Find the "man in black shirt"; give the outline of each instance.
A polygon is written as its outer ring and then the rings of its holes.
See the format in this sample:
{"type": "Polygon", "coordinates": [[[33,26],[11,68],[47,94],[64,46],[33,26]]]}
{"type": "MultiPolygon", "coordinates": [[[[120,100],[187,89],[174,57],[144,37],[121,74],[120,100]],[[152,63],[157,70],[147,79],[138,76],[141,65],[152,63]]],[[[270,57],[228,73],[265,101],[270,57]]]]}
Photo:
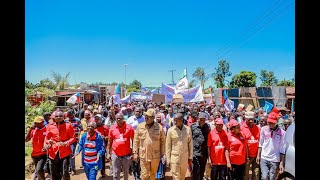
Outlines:
{"type": "Polygon", "coordinates": [[[204,173],[206,164],[208,157],[208,149],[207,145],[208,135],[210,131],[210,126],[206,123],[207,117],[207,115],[203,112],[199,112],[197,122],[194,123],[190,126],[192,134],[193,142],[193,180],[202,180],[204,176],[204,173]]]}

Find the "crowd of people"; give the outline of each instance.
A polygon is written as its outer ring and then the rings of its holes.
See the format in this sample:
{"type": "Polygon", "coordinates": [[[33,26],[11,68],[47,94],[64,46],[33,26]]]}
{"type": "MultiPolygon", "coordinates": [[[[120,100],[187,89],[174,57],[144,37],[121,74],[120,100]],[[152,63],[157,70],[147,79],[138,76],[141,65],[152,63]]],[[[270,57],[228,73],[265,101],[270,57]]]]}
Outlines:
{"type": "Polygon", "coordinates": [[[166,171],[170,170],[173,180],[184,180],[188,170],[194,180],[210,179],[249,180],[249,170],[251,180],[266,179],[274,180],[278,174],[284,172],[285,142],[285,132],[289,125],[294,122],[295,114],[286,108],[280,108],[276,111],[266,112],[261,108],[247,111],[244,106],[228,111],[223,105],[209,104],[205,102],[191,103],[156,103],[148,100],[141,102],[136,101],[126,104],[98,104],[94,103],[79,105],[63,110],[58,108],[52,112],[47,112],[34,119],[34,124],[30,129],[25,139],[26,143],[31,140],[33,149],[31,156],[34,162],[35,168],[34,179],[45,180],[45,173],[49,174],[52,180],[67,180],[77,173],[77,169],[83,168],[88,179],[95,180],[100,173],[102,177],[107,177],[105,163],[110,162],[110,168],[108,176],[112,176],[114,180],[119,180],[122,171],[124,180],[128,180],[129,173],[137,180],[156,179],[164,179],[166,171]],[[75,167],[75,157],[81,154],[82,167],[75,167]]]}

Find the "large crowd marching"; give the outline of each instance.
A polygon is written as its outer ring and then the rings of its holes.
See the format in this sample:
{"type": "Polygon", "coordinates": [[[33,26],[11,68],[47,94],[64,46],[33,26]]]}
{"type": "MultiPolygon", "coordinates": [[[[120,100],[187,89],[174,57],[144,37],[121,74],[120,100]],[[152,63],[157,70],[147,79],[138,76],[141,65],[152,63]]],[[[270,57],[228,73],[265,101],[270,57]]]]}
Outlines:
{"type": "Polygon", "coordinates": [[[249,175],[252,180],[265,179],[275,180],[278,173],[284,172],[285,142],[285,132],[289,125],[294,122],[294,113],[286,108],[278,108],[278,111],[266,112],[261,108],[250,110],[246,110],[244,106],[228,111],[224,106],[213,103],[209,104],[205,102],[193,103],[156,103],[148,100],[140,102],[136,101],[126,104],[91,103],[71,107],[66,110],[57,109],[52,112],[47,112],[34,119],[34,124],[30,129],[25,139],[26,143],[31,140],[33,149],[31,156],[34,162],[35,170],[34,179],[45,180],[45,172],[50,175],[52,180],[68,180],[77,173],[77,169],[83,168],[88,179],[95,180],[100,172],[102,178],[106,176],[105,163],[110,162],[109,176],[113,176],[113,180],[119,180],[122,172],[124,180],[128,180],[129,173],[137,180],[156,179],[164,179],[166,170],[170,170],[173,180],[185,180],[186,172],[190,172],[194,180],[210,179],[249,180],[249,175]],[[74,157],[81,154],[82,167],[76,167],[74,157]]]}

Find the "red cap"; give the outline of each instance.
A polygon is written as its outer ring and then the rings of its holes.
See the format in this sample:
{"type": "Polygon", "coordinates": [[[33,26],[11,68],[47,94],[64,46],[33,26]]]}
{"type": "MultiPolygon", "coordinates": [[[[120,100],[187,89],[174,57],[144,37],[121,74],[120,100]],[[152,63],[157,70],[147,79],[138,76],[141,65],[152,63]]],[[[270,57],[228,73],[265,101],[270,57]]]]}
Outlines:
{"type": "Polygon", "coordinates": [[[222,119],[221,118],[217,118],[216,120],[215,118],[215,124],[220,125],[218,124],[223,125],[224,124],[222,119]]]}
{"type": "Polygon", "coordinates": [[[267,122],[276,123],[278,122],[279,114],[274,112],[272,112],[268,114],[267,122]]]}
{"type": "Polygon", "coordinates": [[[231,127],[239,125],[239,124],[236,120],[232,119],[229,121],[229,127],[231,127]]]}

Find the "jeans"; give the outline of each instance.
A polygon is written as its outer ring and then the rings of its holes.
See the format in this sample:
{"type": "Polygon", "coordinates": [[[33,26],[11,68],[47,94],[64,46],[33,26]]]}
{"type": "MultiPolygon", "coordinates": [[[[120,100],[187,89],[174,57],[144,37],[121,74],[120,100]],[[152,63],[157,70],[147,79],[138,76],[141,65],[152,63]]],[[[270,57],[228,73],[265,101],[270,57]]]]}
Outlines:
{"type": "Polygon", "coordinates": [[[264,159],[261,159],[260,161],[261,177],[262,180],[275,180],[276,178],[277,173],[279,169],[279,166],[280,162],[274,162],[268,161],[264,159]]]}
{"type": "Polygon", "coordinates": [[[96,180],[97,173],[98,169],[96,164],[94,165],[89,164],[85,164],[84,166],[84,170],[87,178],[89,180],[96,180]]]}
{"type": "Polygon", "coordinates": [[[45,176],[44,167],[47,159],[47,155],[45,153],[44,155],[36,156],[32,156],[33,161],[35,166],[35,173],[34,180],[45,180],[45,176]]]}
{"type": "Polygon", "coordinates": [[[260,178],[260,168],[258,164],[256,162],[256,157],[249,157],[249,163],[246,163],[245,172],[245,176],[244,180],[249,180],[249,170],[253,171],[252,172],[252,180],[259,180],[260,178]],[[252,165],[251,167],[249,166],[252,165]]]}
{"type": "Polygon", "coordinates": [[[71,171],[75,171],[75,158],[72,158],[75,153],[77,144],[77,142],[73,142],[75,143],[71,144],[71,148],[72,152],[70,156],[70,169],[71,171]]]}
{"type": "Polygon", "coordinates": [[[205,168],[208,157],[206,156],[193,156],[193,162],[192,160],[193,165],[193,169],[192,171],[193,175],[192,178],[194,180],[202,180],[204,176],[205,168]]]}
{"type": "Polygon", "coordinates": [[[61,159],[60,160],[59,152],[59,150],[54,160],[50,159],[50,167],[52,178],[52,180],[61,180],[63,176],[63,180],[70,180],[69,168],[70,160],[70,155],[65,157],[61,159]]]}
{"type": "Polygon", "coordinates": [[[135,180],[140,180],[140,170],[141,172],[140,167],[140,160],[137,161],[139,162],[132,161],[131,165],[132,173],[135,178],[135,180]]]}
{"type": "Polygon", "coordinates": [[[129,170],[131,162],[130,155],[122,156],[117,156],[114,154],[111,155],[113,170],[113,180],[120,180],[120,176],[121,170],[122,169],[124,175],[123,176],[124,180],[128,180],[129,170]]]}
{"type": "Polygon", "coordinates": [[[224,180],[226,179],[227,171],[227,165],[212,165],[211,168],[211,180],[224,180]]]}

